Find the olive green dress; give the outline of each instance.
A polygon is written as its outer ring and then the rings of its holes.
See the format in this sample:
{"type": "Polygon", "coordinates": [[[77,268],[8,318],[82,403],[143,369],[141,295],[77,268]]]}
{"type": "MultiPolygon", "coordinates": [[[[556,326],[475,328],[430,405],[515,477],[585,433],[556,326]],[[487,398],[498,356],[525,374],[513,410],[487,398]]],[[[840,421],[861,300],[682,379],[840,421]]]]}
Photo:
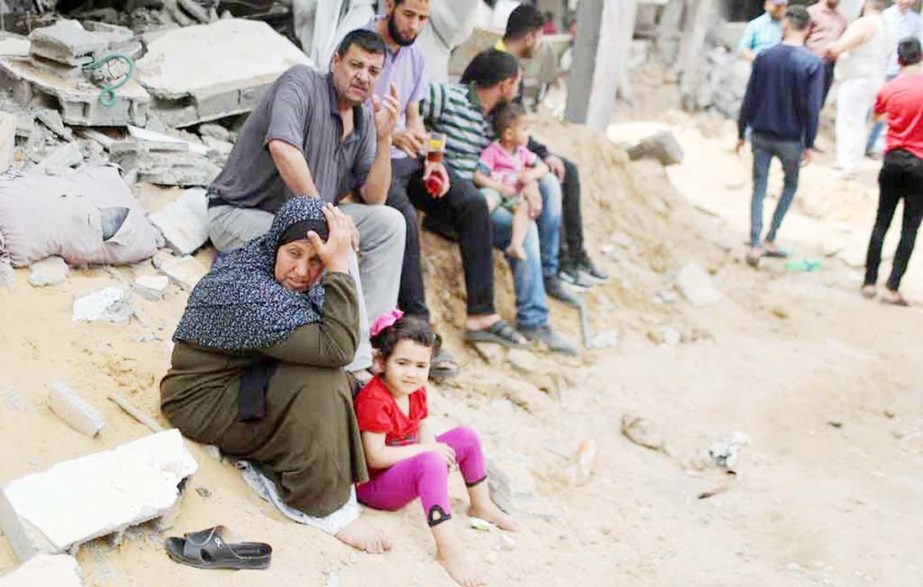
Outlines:
{"type": "Polygon", "coordinates": [[[272,346],[247,352],[224,352],[178,341],[172,355],[172,367],[161,383],[161,407],[164,414],[184,435],[198,442],[216,445],[227,456],[257,463],[277,484],[281,496],[287,504],[313,517],[325,517],[347,503],[353,483],[367,481],[367,471],[349,385],[343,368],[352,360],[358,341],[358,299],[353,279],[344,273],[329,273],[324,277],[325,297],[322,322],[300,326],[286,339],[272,346]],[[267,385],[267,415],[258,421],[238,422],[238,390],[241,376],[255,362],[266,357],[276,359],[277,366],[267,385]]]}

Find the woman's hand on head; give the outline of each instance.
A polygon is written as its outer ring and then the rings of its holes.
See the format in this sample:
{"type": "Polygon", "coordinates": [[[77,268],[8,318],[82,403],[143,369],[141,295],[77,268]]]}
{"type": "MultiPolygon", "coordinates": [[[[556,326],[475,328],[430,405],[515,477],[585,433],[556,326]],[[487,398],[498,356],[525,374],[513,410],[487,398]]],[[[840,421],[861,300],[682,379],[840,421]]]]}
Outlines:
{"type": "Polygon", "coordinates": [[[329,234],[327,241],[323,241],[315,232],[309,230],[307,237],[316,250],[327,271],[347,273],[349,255],[352,248],[352,241],[353,225],[349,217],[336,207],[329,203],[324,205],[322,210],[328,224],[329,234]]]}

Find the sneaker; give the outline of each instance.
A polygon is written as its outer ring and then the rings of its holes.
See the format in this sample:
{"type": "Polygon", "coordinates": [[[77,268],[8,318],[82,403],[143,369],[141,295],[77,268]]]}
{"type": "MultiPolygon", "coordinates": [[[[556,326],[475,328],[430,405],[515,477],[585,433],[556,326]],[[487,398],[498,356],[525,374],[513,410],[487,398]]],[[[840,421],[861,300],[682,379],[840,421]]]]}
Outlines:
{"type": "Polygon", "coordinates": [[[545,290],[547,295],[562,302],[571,307],[579,307],[580,302],[574,293],[566,289],[562,281],[557,277],[546,277],[544,281],[545,290]]]}
{"type": "Polygon", "coordinates": [[[582,274],[590,281],[596,283],[606,283],[609,279],[609,275],[602,271],[596,266],[594,264],[588,256],[584,253],[581,258],[576,264],[578,272],[582,274]]]}
{"type": "Polygon", "coordinates": [[[575,356],[579,355],[579,347],[574,343],[556,333],[547,325],[533,327],[517,327],[517,330],[526,338],[530,341],[535,342],[544,343],[550,351],[575,356]]]}
{"type": "Polygon", "coordinates": [[[595,281],[590,279],[582,272],[578,268],[577,264],[568,263],[562,264],[557,277],[563,282],[580,290],[586,290],[595,285],[595,281]]]}

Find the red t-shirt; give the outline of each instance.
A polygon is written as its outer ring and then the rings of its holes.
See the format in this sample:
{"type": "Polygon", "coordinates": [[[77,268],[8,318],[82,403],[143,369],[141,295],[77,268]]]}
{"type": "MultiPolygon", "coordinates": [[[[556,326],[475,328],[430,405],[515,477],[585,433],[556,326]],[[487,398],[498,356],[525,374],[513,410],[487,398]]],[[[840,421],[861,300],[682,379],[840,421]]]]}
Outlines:
{"type": "Polygon", "coordinates": [[[886,152],[895,149],[904,149],[923,159],[923,74],[911,75],[901,75],[882,86],[877,96],[874,110],[876,114],[886,114],[888,127],[886,152]]]}
{"type": "Polygon", "coordinates": [[[363,431],[386,434],[386,445],[396,446],[418,443],[420,422],[428,416],[426,389],[422,387],[409,395],[409,414],[403,413],[379,376],[376,376],[362,389],[355,399],[355,405],[359,429],[363,431]]]}

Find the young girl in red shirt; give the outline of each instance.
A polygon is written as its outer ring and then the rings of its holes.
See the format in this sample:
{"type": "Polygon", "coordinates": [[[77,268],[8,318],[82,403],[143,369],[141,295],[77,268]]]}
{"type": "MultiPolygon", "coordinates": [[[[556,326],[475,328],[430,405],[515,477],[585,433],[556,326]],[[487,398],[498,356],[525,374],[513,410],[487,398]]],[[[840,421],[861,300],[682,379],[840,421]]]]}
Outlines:
{"type": "Polygon", "coordinates": [[[480,573],[465,560],[462,546],[449,521],[452,517],[448,492],[449,471],[457,465],[467,485],[471,504],[467,514],[492,522],[502,529],[514,531],[518,529],[513,519],[498,508],[490,499],[486,479],[486,469],[479,439],[475,431],[467,427],[458,427],[436,437],[429,429],[426,420],[428,414],[426,385],[431,359],[438,351],[439,342],[426,322],[396,310],[377,319],[371,329],[371,342],[377,353],[376,362],[382,373],[373,378],[356,397],[355,404],[371,480],[357,487],[358,500],[374,509],[397,510],[419,497],[437,546],[439,561],[457,583],[467,586],[483,585],[480,573]]]}

